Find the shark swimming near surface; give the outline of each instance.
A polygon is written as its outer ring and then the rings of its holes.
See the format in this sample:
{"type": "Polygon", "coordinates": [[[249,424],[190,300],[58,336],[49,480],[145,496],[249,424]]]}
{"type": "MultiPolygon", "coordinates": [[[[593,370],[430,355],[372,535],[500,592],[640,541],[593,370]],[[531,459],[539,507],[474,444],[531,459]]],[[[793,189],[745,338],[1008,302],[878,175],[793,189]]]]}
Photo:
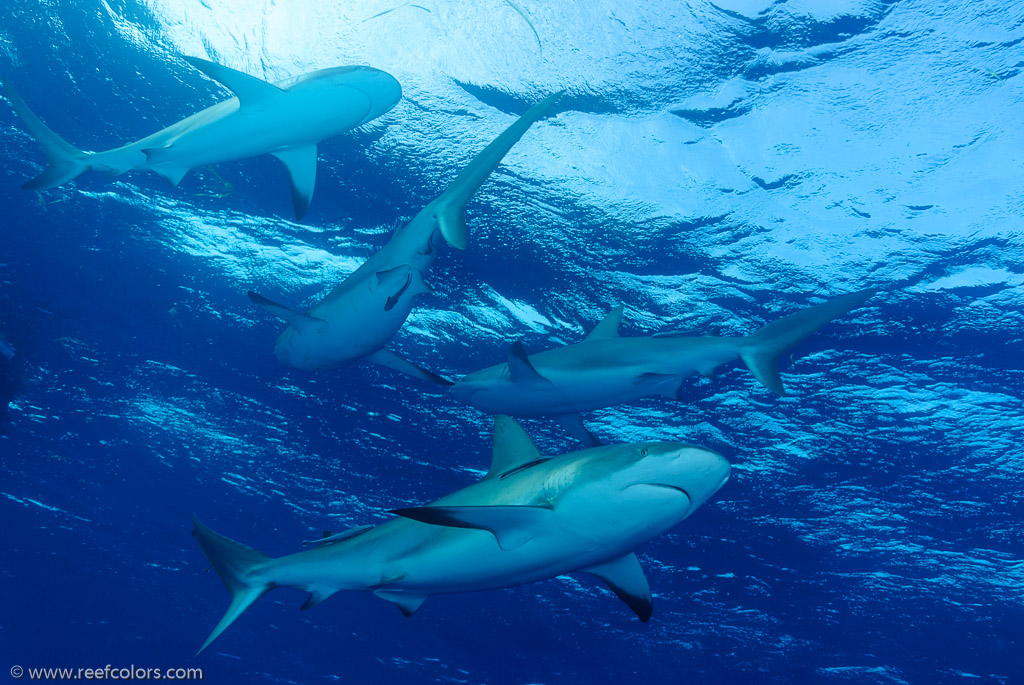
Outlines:
{"type": "Polygon", "coordinates": [[[455,398],[487,413],[529,417],[550,417],[556,419],[573,435],[588,445],[600,444],[581,422],[579,412],[607,407],[658,394],[683,400],[683,379],[696,373],[712,378],[715,368],[739,358],[763,385],[781,397],[785,392],[778,369],[779,358],[830,321],[865,303],[878,289],[869,289],[837,297],[784,317],[745,337],[686,337],[667,335],[624,337],[619,334],[623,307],[615,308],[579,343],[528,355],[519,341],[511,346],[507,362],[466,375],[450,389],[455,398]]]}
{"type": "Polygon", "coordinates": [[[368,122],[391,110],[401,98],[401,86],[390,74],[367,66],[349,66],[325,69],[272,83],[199,58],[186,57],[187,62],[230,90],[234,96],[192,115],[142,139],[114,149],[97,152],[80,151],[53,132],[29,108],[6,79],[3,84],[6,95],[17,114],[42,147],[50,163],[40,175],[23,186],[28,190],[44,190],[64,184],[89,170],[105,172],[113,176],[137,169],[152,170],[176,187],[186,173],[193,168],[270,153],[284,163],[290,176],[295,214],[299,220],[305,215],[315,189],[318,143],[368,122]]]}
{"type": "Polygon", "coordinates": [[[310,593],[302,609],[309,609],[339,591],[369,591],[397,606],[408,617],[431,595],[489,590],[531,583],[568,573],[583,572],[599,578],[645,622],[652,614],[651,591],[634,549],[679,524],[720,489],[730,477],[731,467],[723,456],[702,447],[676,443],[650,443],[603,446],[553,457],[543,457],[525,431],[510,417],[496,416],[491,467],[483,479],[425,506],[393,510],[400,517],[332,537],[315,548],[275,559],[222,536],[195,520],[192,535],[231,594],[230,606],[199,651],[203,651],[254,602],[275,587],[294,587],[310,593]]]}
{"type": "Polygon", "coordinates": [[[429,291],[425,278],[439,249],[446,243],[463,250],[468,242],[465,212],[468,201],[532,124],[544,116],[559,97],[559,93],[548,97],[531,108],[473,158],[441,194],[394,234],[387,243],[310,310],[304,313],[289,309],[253,292],[248,294],[253,302],[289,324],[276,341],[275,354],[286,366],[306,370],[332,369],[365,360],[441,385],[451,385],[450,381],[404,359],[385,347],[402,326],[412,310],[415,297],[429,291]]]}

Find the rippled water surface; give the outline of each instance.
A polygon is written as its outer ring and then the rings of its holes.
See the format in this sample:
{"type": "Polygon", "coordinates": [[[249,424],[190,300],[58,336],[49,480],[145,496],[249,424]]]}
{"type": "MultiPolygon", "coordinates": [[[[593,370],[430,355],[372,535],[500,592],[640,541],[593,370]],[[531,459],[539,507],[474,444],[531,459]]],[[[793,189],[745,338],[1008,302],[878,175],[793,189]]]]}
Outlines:
{"type": "MultiPolygon", "coordinates": [[[[81,149],[102,150],[142,137],[226,96],[181,57],[201,56],[271,81],[345,63],[373,65],[400,80],[405,98],[384,118],[321,145],[317,193],[305,221],[294,223],[285,172],[270,156],[197,169],[175,189],[153,173],[91,174],[43,194],[20,190],[46,159],[7,103],[0,104],[0,334],[17,353],[0,371],[0,401],[12,396],[0,440],[0,666],[201,666],[211,682],[735,682],[900,683],[1024,681],[1023,374],[1024,246],[1024,8],[1013,2],[726,0],[711,2],[368,1],[10,0],[0,12],[0,70],[47,124],[81,149]],[[577,341],[612,307],[623,302],[625,334],[679,331],[740,335],[827,296],[878,286],[880,294],[801,345],[782,365],[789,396],[776,399],[737,364],[713,379],[689,380],[686,400],[651,399],[587,414],[589,427],[604,441],[681,440],[718,449],[735,465],[731,482],[682,525],[638,550],[655,595],[655,615],[643,625],[602,586],[577,576],[487,593],[433,597],[409,620],[373,595],[346,593],[300,614],[301,593],[280,589],[254,606],[202,656],[193,656],[229,599],[189,534],[191,515],[274,556],[321,532],[381,521],[391,508],[419,505],[472,482],[488,466],[490,420],[431,385],[368,365],[314,374],[284,369],[270,351],[279,326],[247,301],[249,288],[297,306],[311,306],[438,193],[471,157],[534,101],[565,88],[554,116],[533,126],[469,206],[470,246],[465,252],[445,249],[394,349],[439,373],[457,376],[502,361],[516,339],[531,351],[577,341]]],[[[576,449],[554,423],[525,424],[548,454],[576,449]]]]}

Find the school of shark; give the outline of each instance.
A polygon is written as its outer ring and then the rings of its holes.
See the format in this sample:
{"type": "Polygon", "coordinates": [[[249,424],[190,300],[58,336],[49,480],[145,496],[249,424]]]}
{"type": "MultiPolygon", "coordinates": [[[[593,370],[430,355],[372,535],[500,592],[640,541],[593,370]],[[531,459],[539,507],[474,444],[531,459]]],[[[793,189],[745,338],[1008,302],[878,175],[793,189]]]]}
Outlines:
{"type": "MultiPolygon", "coordinates": [[[[372,593],[410,616],[432,595],[495,590],[580,572],[598,578],[643,622],[652,617],[653,595],[635,551],[689,517],[729,482],[731,467],[725,456],[704,447],[668,441],[603,445],[584,424],[581,414],[658,395],[684,402],[693,391],[684,381],[695,374],[712,379],[717,368],[739,360],[769,394],[785,395],[779,364],[795,347],[831,321],[865,304],[878,289],[838,294],[777,319],[744,337],[689,336],[668,332],[641,337],[620,335],[624,307],[616,307],[580,342],[529,354],[520,341],[511,342],[506,360],[452,380],[387,348],[429,286],[431,266],[447,245],[463,251],[469,245],[468,203],[530,127],[557,113],[560,92],[539,101],[479,152],[438,195],[309,311],[296,311],[252,290],[247,297],[285,325],[272,350],[282,365],[316,373],[367,361],[447,389],[454,399],[494,417],[490,467],[479,481],[421,506],[394,509],[384,523],[360,526],[307,543],[307,549],[273,559],[194,520],[191,533],[230,594],[228,609],[200,648],[201,653],[261,597],[276,587],[294,587],[308,593],[305,610],[342,591],[372,593]],[[555,456],[543,455],[515,417],[553,419],[581,444],[581,450],[555,456]]],[[[144,138],[101,152],[81,151],[60,137],[32,112],[7,78],[2,82],[6,98],[45,154],[49,164],[23,187],[39,191],[66,184],[89,170],[117,175],[136,170],[152,170],[175,186],[190,169],[269,153],[287,167],[296,219],[307,214],[316,181],[318,144],[390,112],[402,98],[402,87],[392,75],[367,66],[329,67],[272,84],[200,58],[185,58],[187,63],[226,88],[232,96],[144,138]]],[[[0,343],[0,353],[14,354],[0,343]]]]}

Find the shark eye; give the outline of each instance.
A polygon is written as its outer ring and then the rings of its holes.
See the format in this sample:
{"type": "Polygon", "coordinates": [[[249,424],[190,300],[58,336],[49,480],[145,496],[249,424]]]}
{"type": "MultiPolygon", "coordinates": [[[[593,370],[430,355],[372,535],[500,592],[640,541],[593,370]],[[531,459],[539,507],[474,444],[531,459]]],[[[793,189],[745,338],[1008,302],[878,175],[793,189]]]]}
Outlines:
{"type": "Polygon", "coordinates": [[[640,452],[640,456],[643,457],[647,457],[650,451],[646,448],[642,448],[640,452]]]}

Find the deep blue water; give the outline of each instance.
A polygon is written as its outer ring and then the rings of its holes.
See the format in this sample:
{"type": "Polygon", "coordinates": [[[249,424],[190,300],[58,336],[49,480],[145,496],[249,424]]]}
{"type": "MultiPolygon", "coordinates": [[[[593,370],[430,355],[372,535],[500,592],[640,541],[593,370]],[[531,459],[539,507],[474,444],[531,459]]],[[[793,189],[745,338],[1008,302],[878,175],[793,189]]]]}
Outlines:
{"type": "MultiPolygon", "coordinates": [[[[174,190],[155,174],[89,175],[41,195],[20,189],[45,159],[7,104],[0,105],[0,333],[18,352],[0,371],[0,402],[13,393],[0,440],[0,673],[10,666],[199,666],[209,682],[778,682],[845,683],[1024,682],[1024,469],[1021,353],[1024,300],[1024,131],[1024,8],[1002,2],[723,0],[717,3],[366,3],[10,0],[0,12],[0,70],[48,125],[80,148],[104,149],[139,138],[225,96],[179,57],[196,54],[271,80],[342,64],[370,64],[398,77],[406,96],[390,115],[321,146],[317,193],[304,223],[293,223],[285,171],[269,156],[194,171],[174,190]],[[453,377],[500,361],[519,337],[530,351],[578,340],[614,304],[626,304],[625,333],[683,330],[741,334],[824,297],[875,285],[883,293],[804,343],[782,369],[791,396],[775,399],[738,365],[694,385],[688,402],[653,399],[591,413],[588,424],[605,442],[671,439],[707,445],[730,458],[735,475],[710,504],[639,551],[655,595],[655,615],[646,625],[590,579],[564,578],[495,592],[433,597],[410,619],[370,594],[341,594],[301,614],[302,593],[279,589],[256,604],[199,658],[192,656],[228,604],[227,594],[188,533],[193,512],[217,530],[276,556],[321,531],[380,521],[395,507],[421,504],[472,482],[489,463],[489,419],[422,382],[366,365],[315,374],[287,370],[270,353],[279,327],[247,301],[249,288],[296,305],[311,305],[439,192],[472,155],[535,101],[561,87],[568,91],[553,117],[534,126],[470,205],[470,249],[445,251],[395,347],[411,359],[453,377]]],[[[526,426],[550,455],[576,448],[552,423],[532,420],[526,426]]]]}

